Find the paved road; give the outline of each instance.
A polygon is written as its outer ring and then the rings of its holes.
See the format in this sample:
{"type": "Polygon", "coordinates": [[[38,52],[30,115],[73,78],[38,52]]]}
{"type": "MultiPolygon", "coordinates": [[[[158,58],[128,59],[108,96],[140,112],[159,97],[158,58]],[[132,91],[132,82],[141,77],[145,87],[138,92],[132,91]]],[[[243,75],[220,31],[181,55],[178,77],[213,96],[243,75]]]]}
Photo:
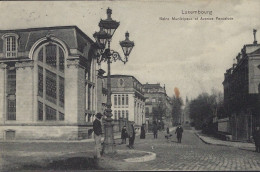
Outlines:
{"type": "MultiPolygon", "coordinates": [[[[175,134],[171,142],[167,142],[163,133],[159,133],[158,139],[153,139],[153,135],[147,135],[146,139],[142,139],[136,138],[135,147],[136,150],[142,150],[156,153],[157,157],[155,160],[147,162],[137,163],[129,163],[121,161],[117,161],[111,160],[101,161],[101,169],[134,170],[260,170],[260,154],[252,151],[244,150],[232,147],[209,145],[204,143],[196,136],[191,131],[185,130],[183,136],[183,140],[181,144],[176,142],[175,134]]],[[[23,169],[36,170],[40,169],[45,170],[49,169],[60,170],[72,170],[97,169],[96,164],[88,165],[93,163],[89,157],[93,157],[93,143],[0,143],[0,165],[2,165],[3,169],[12,169],[11,171],[23,169]],[[63,160],[60,160],[61,156],[63,160]]],[[[129,149],[124,145],[117,145],[116,149],[129,149]]],[[[116,141],[119,143],[120,139],[116,141]]]]}
{"type": "MultiPolygon", "coordinates": [[[[238,148],[222,146],[210,145],[204,143],[196,136],[191,131],[185,130],[183,136],[183,140],[181,144],[176,141],[175,134],[171,142],[167,142],[165,138],[163,133],[159,133],[158,139],[153,139],[152,135],[148,135],[147,139],[143,140],[139,139],[136,140],[135,149],[148,151],[157,153],[157,158],[153,161],[131,164],[127,164],[119,165],[117,169],[140,170],[260,170],[260,154],[252,151],[238,149],[238,148]]],[[[118,146],[118,148],[123,149],[125,146],[118,146]]]]}

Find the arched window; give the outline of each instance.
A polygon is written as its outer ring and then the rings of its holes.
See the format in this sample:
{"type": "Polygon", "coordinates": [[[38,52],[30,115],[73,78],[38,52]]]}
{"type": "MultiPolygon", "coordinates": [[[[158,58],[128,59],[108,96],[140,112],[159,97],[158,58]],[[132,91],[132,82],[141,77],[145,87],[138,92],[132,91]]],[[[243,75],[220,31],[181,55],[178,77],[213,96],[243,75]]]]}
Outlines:
{"type": "Polygon", "coordinates": [[[38,70],[38,121],[58,120],[63,121],[65,117],[64,112],[64,101],[65,97],[64,92],[65,92],[64,83],[65,82],[64,75],[64,53],[61,47],[54,43],[42,45],[40,49],[36,50],[36,59],[38,70]]]}

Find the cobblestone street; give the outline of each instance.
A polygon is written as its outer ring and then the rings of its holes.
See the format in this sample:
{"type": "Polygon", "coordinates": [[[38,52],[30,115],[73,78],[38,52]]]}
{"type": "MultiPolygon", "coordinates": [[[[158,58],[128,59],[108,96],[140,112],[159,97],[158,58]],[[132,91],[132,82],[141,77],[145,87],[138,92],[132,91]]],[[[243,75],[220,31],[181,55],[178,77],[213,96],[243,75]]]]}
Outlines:
{"type": "MultiPolygon", "coordinates": [[[[192,130],[184,130],[183,140],[181,144],[176,141],[175,134],[168,143],[166,139],[165,140],[163,131],[158,133],[158,139],[153,139],[153,135],[149,134],[146,135],[146,139],[139,139],[138,135],[135,142],[135,150],[139,150],[156,153],[156,159],[151,161],[137,163],[133,163],[115,160],[106,157],[98,163],[101,165],[97,168],[95,165],[91,165],[91,159],[93,156],[93,150],[94,144],[90,142],[80,143],[56,143],[52,142],[46,143],[0,143],[1,153],[1,165],[4,165],[4,171],[13,171],[22,169],[29,170],[58,170],[89,170],[93,169],[120,170],[260,170],[260,154],[250,150],[244,150],[234,147],[220,146],[204,143],[194,134],[192,130]],[[55,162],[55,160],[60,167],[56,166],[55,162]],[[70,164],[66,165],[66,163],[72,163],[70,164]]],[[[124,145],[119,145],[120,141],[118,138],[116,141],[117,144],[116,149],[121,150],[128,150],[129,148],[124,145]]]]}
{"type": "MultiPolygon", "coordinates": [[[[132,170],[166,170],[260,170],[260,154],[252,151],[246,150],[242,150],[237,148],[224,146],[209,145],[204,143],[190,130],[184,131],[183,140],[181,144],[177,142],[174,134],[171,142],[167,142],[164,137],[164,133],[159,133],[158,139],[153,139],[151,135],[147,135],[147,139],[143,140],[137,138],[135,146],[135,149],[148,151],[156,153],[157,155],[156,159],[152,161],[139,163],[129,164],[129,162],[126,168],[122,165],[117,168],[121,169],[121,170],[125,169],[132,170]]],[[[118,146],[121,150],[124,146],[118,146]]]]}

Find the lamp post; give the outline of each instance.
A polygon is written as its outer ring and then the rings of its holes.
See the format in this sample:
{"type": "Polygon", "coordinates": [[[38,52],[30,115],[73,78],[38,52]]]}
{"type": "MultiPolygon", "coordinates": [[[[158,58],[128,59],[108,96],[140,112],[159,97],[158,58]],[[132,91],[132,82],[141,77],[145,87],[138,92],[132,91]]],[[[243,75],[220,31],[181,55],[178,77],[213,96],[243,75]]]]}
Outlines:
{"type": "Polygon", "coordinates": [[[116,21],[111,19],[112,10],[108,8],[107,11],[107,19],[103,20],[101,19],[99,23],[100,31],[94,33],[94,37],[98,46],[98,56],[97,61],[99,65],[102,61],[107,62],[108,67],[107,78],[107,90],[108,88],[107,102],[106,117],[104,126],[105,132],[105,137],[103,147],[103,153],[106,154],[110,153],[114,153],[114,140],[112,119],[111,100],[111,79],[110,74],[111,70],[110,65],[113,61],[121,60],[124,64],[128,61],[129,54],[132,52],[131,51],[134,46],[134,42],[129,40],[129,34],[127,31],[125,34],[125,39],[124,41],[120,41],[120,45],[122,48],[124,55],[123,59],[119,53],[115,51],[110,49],[110,43],[112,39],[112,37],[115,31],[118,27],[120,23],[116,21]]]}

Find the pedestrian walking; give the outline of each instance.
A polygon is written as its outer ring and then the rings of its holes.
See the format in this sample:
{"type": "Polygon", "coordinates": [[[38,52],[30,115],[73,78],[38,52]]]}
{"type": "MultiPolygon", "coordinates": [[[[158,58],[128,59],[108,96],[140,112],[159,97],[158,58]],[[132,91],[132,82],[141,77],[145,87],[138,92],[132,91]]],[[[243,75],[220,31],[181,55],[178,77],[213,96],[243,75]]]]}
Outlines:
{"type": "Polygon", "coordinates": [[[134,124],[130,124],[129,131],[129,143],[128,147],[131,149],[135,148],[134,147],[133,144],[134,146],[135,135],[136,133],[134,128],[134,124]]]}
{"type": "Polygon", "coordinates": [[[153,129],[154,139],[157,139],[158,133],[158,126],[155,120],[153,123],[153,129]]]}
{"type": "Polygon", "coordinates": [[[258,126],[257,126],[253,134],[253,138],[255,143],[256,148],[256,152],[260,153],[260,127],[258,126]]]}
{"type": "Polygon", "coordinates": [[[126,139],[128,136],[127,130],[126,127],[127,126],[123,126],[121,133],[121,138],[122,140],[121,144],[126,144],[126,139]]]}
{"type": "Polygon", "coordinates": [[[182,136],[183,130],[182,126],[179,124],[180,125],[176,128],[175,135],[177,133],[178,144],[179,143],[181,143],[182,136]]]}
{"type": "Polygon", "coordinates": [[[144,128],[145,124],[144,123],[141,127],[141,130],[140,139],[145,139],[145,126],[144,128]]]}
{"type": "Polygon", "coordinates": [[[96,116],[96,118],[93,123],[94,138],[95,142],[95,158],[100,158],[101,156],[101,136],[102,132],[101,121],[102,115],[101,113],[97,113],[96,116]]]}

